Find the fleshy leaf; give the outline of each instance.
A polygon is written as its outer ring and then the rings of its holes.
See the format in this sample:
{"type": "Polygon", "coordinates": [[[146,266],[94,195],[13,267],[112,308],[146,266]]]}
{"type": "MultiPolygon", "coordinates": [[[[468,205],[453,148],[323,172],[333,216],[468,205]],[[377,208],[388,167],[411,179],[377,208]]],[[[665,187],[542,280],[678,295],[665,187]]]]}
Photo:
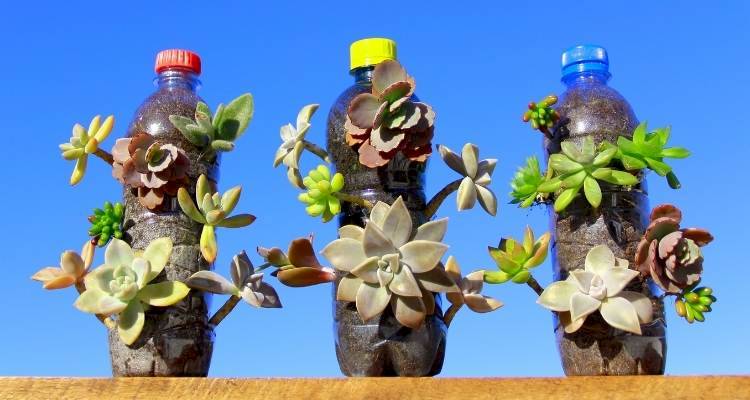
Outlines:
{"type": "Polygon", "coordinates": [[[188,286],[181,282],[175,281],[166,281],[148,285],[138,292],[138,298],[145,303],[153,306],[162,307],[170,306],[180,301],[187,295],[190,290],[188,286]]]}
{"type": "Polygon", "coordinates": [[[131,345],[137,340],[141,333],[145,322],[145,315],[143,307],[139,301],[131,301],[123,312],[119,316],[117,323],[118,332],[121,340],[127,345],[131,345]]]}

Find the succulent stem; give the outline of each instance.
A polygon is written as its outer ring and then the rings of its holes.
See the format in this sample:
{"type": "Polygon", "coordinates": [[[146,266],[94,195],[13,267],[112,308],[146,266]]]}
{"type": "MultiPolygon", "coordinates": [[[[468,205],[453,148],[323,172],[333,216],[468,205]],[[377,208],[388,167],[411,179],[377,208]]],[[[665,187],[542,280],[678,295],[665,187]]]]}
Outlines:
{"type": "Polygon", "coordinates": [[[425,210],[425,215],[428,220],[434,216],[441,205],[447,197],[458,189],[461,184],[463,177],[452,182],[447,185],[436,194],[428,203],[425,210]]]}
{"type": "Polygon", "coordinates": [[[371,211],[374,205],[369,201],[360,197],[347,194],[340,192],[332,193],[332,195],[336,197],[340,200],[359,205],[359,206],[364,207],[371,211]]]}
{"type": "Polygon", "coordinates": [[[267,262],[254,269],[254,272],[252,273],[257,273],[274,265],[273,263],[267,262]]]}
{"type": "Polygon", "coordinates": [[[209,320],[209,324],[215,327],[232,311],[241,299],[239,296],[233,295],[228,299],[225,303],[209,320]]]}
{"type": "MultiPolygon", "coordinates": [[[[109,318],[106,316],[99,314],[95,314],[95,316],[105,327],[109,329],[113,329],[116,327],[114,321],[113,321],[109,318]]],[[[78,282],[74,285],[76,289],[79,294],[82,294],[86,289],[83,282],[78,282]]]]}
{"type": "Polygon", "coordinates": [[[97,149],[93,154],[109,164],[109,165],[113,165],[114,160],[112,155],[106,151],[97,148],[97,149]]]}
{"type": "Polygon", "coordinates": [[[452,304],[448,309],[444,315],[444,316],[443,320],[446,325],[446,327],[449,327],[456,314],[462,306],[462,304],[452,304]]]}
{"type": "Polygon", "coordinates": [[[533,276],[530,276],[527,282],[527,284],[530,288],[534,290],[537,295],[541,296],[544,290],[536,280],[533,276]]]}
{"type": "Polygon", "coordinates": [[[303,140],[304,147],[309,151],[319,157],[327,163],[331,162],[330,158],[328,154],[324,149],[317,145],[306,140],[303,140]]]}

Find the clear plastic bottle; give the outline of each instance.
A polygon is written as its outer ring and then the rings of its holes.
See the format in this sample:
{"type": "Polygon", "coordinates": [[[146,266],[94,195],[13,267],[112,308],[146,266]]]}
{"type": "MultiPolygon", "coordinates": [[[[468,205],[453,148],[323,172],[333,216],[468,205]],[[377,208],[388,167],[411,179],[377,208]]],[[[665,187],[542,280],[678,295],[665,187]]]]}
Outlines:
{"type": "MultiPolygon", "coordinates": [[[[443,363],[447,329],[443,321],[439,295],[436,297],[436,310],[419,329],[412,329],[399,324],[389,307],[381,314],[364,323],[360,318],[353,303],[335,301],[338,279],[333,292],[334,329],[337,356],[341,370],[346,376],[431,376],[439,373],[443,363]]],[[[351,47],[351,65],[350,72],[355,82],[340,95],[329,112],[327,130],[327,146],[336,169],[345,176],[344,193],[364,198],[374,203],[380,201],[391,204],[401,195],[412,215],[415,228],[427,221],[424,212],[426,205],[424,187],[426,163],[414,162],[398,153],[385,167],[369,168],[359,163],[358,153],[346,143],[344,126],[350,101],[359,94],[371,91],[372,73],[375,65],[385,60],[396,59],[396,44],[389,39],[371,38],[354,42],[351,47]]],[[[367,210],[344,201],[339,219],[339,226],[350,224],[362,226],[367,222],[367,210]]]]}
{"type": "MultiPolygon", "coordinates": [[[[208,323],[209,296],[200,291],[191,291],[185,299],[170,307],[154,307],[147,310],[144,329],[137,341],[129,346],[122,343],[116,331],[110,331],[109,338],[113,376],[206,376],[209,370],[214,338],[213,328],[208,323]]],[[[196,106],[201,99],[196,92],[199,85],[198,77],[201,70],[200,57],[188,51],[172,49],[159,52],[156,63],[156,91],[146,99],[138,109],[128,129],[128,138],[144,131],[163,143],[170,143],[184,150],[191,163],[187,171],[189,183],[186,187],[194,197],[195,182],[200,174],[206,174],[214,184],[218,181],[219,158],[210,163],[201,157],[201,151],[184,138],[168,119],[171,114],[193,118],[196,106]]],[[[152,212],[141,204],[135,192],[129,187],[124,187],[125,212],[124,216],[125,238],[134,249],[144,249],[152,240],[162,237],[170,237],[174,246],[169,263],[154,282],[165,280],[184,281],[195,272],[212,268],[201,256],[199,242],[202,226],[183,213],[174,197],[167,196],[159,209],[152,212]]]]}
{"type": "MultiPolygon", "coordinates": [[[[550,207],[550,222],[553,233],[552,256],[555,280],[565,279],[570,271],[584,268],[584,259],[589,249],[597,245],[606,244],[618,257],[629,260],[632,266],[637,245],[648,224],[649,207],[645,177],[640,185],[627,189],[602,182],[602,200],[599,210],[594,211],[583,196],[579,196],[564,212],[557,214],[550,207]]],[[[592,137],[597,146],[605,140],[615,144],[619,136],[631,137],[638,121],[629,103],[615,90],[606,84],[610,78],[608,57],[605,49],[599,46],[581,45],[567,50],[562,57],[562,81],[566,88],[556,109],[560,115],[560,122],[554,132],[554,141],[544,140],[547,154],[559,152],[561,140],[570,140],[580,146],[584,137],[592,137]]],[[[642,326],[642,337],[610,327],[598,312],[589,316],[586,322],[577,332],[570,334],[565,333],[556,316],[555,329],[563,368],[566,375],[631,375],[664,373],[666,345],[663,301],[658,298],[658,290],[638,276],[627,288],[651,297],[654,308],[654,322],[642,326]]]]}

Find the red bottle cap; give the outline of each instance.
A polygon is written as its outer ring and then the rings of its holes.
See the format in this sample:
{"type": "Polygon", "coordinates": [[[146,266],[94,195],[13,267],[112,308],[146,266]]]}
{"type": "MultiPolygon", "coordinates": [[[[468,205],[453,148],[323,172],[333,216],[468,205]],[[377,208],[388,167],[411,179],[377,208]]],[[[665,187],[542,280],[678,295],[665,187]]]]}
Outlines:
{"type": "Polygon", "coordinates": [[[155,69],[156,73],[159,73],[168,68],[180,68],[188,70],[197,74],[201,74],[201,60],[198,54],[187,50],[177,49],[168,49],[158,53],[156,58],[155,69]]]}

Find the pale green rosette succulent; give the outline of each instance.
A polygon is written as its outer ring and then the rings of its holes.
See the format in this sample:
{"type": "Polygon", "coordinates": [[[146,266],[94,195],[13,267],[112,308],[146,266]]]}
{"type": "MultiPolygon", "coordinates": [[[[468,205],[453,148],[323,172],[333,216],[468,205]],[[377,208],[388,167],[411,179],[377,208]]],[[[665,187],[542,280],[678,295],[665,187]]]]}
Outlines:
{"type": "Polygon", "coordinates": [[[425,223],[412,236],[412,221],[403,199],[399,197],[391,207],[380,201],[372,209],[369,220],[364,229],[354,225],[347,225],[339,229],[340,238],[327,245],[321,253],[335,269],[347,273],[338,284],[337,297],[339,301],[356,302],[356,309],[364,322],[382,313],[390,304],[396,318],[402,325],[413,328],[421,326],[426,316],[435,313],[434,292],[460,292],[459,288],[439,262],[448,248],[442,241],[447,228],[447,218],[425,223]]]}
{"type": "Polygon", "coordinates": [[[457,207],[459,211],[465,210],[473,208],[478,199],[483,209],[489,214],[493,216],[497,214],[497,200],[495,195],[488,187],[491,183],[491,176],[497,163],[497,159],[486,159],[480,161],[478,157],[479,149],[476,145],[467,142],[463,147],[460,156],[452,151],[447,147],[443,145],[438,145],[438,150],[443,160],[450,168],[464,177],[461,181],[457,194],[457,207]]]}
{"type": "Polygon", "coordinates": [[[249,225],[255,221],[256,217],[250,214],[240,214],[229,216],[238,203],[241,193],[241,186],[236,186],[228,190],[223,194],[213,191],[205,175],[201,175],[198,179],[196,185],[196,193],[197,207],[185,188],[179,188],[178,193],[178,201],[183,212],[196,222],[203,224],[200,240],[200,248],[204,259],[210,263],[214,262],[217,256],[218,250],[215,233],[215,227],[238,228],[249,225]]]}
{"type": "Polygon", "coordinates": [[[59,145],[63,158],[67,160],[76,160],[76,164],[73,172],[70,178],[70,185],[77,185],[83,178],[85,174],[89,154],[93,154],[99,150],[99,145],[108,137],[112,130],[114,123],[114,117],[110,114],[102,124],[101,117],[97,114],[92,120],[87,131],[81,124],[75,124],[72,131],[72,136],[68,142],[59,145]]]}
{"type": "Polygon", "coordinates": [[[164,307],[173,305],[183,299],[190,290],[184,283],[175,281],[166,281],[150,284],[164,269],[172,252],[172,240],[166,237],[152,241],[143,252],[135,252],[124,240],[112,239],[105,252],[105,263],[86,275],[84,281],[86,290],[76,300],[75,307],[84,312],[109,316],[115,316],[116,326],[121,340],[128,345],[134,343],[141,334],[145,320],[145,311],[149,306],[164,307]]]}
{"type": "Polygon", "coordinates": [[[546,288],[536,302],[541,306],[560,313],[560,319],[567,333],[575,332],[581,327],[590,314],[599,311],[606,322],[612,327],[640,335],[641,331],[640,325],[651,322],[653,315],[651,299],[641,293],[624,290],[627,284],[640,273],[629,268],[627,260],[616,258],[610,249],[605,245],[599,245],[589,251],[585,260],[585,269],[572,271],[566,280],[553,283],[546,288]]]}

